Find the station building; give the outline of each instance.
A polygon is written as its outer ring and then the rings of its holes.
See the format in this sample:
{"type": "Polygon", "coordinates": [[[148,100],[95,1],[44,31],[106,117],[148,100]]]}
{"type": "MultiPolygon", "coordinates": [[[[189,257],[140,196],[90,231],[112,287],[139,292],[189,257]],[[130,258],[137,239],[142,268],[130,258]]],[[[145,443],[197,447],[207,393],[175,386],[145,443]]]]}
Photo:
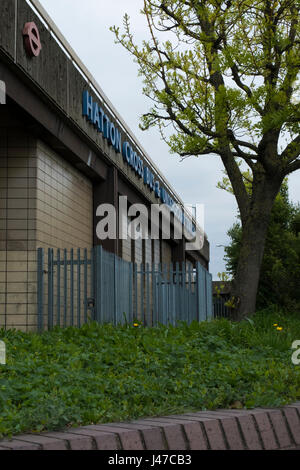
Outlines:
{"type": "MultiPolygon", "coordinates": [[[[185,251],[186,239],[154,240],[122,240],[118,235],[116,239],[99,240],[96,234],[97,219],[96,210],[100,204],[109,203],[118,208],[118,196],[126,196],[129,205],[139,203],[147,205],[162,203],[183,207],[182,201],[140,144],[99,86],[37,0],[0,0],[0,77],[5,104],[0,105],[0,327],[33,330],[37,323],[37,251],[38,247],[55,249],[88,248],[102,243],[103,248],[125,260],[137,263],[168,263],[185,262],[193,265],[199,261],[207,270],[209,266],[209,244],[206,236],[202,250],[185,251]]],[[[183,212],[183,221],[192,228],[195,221],[183,212]]]]}

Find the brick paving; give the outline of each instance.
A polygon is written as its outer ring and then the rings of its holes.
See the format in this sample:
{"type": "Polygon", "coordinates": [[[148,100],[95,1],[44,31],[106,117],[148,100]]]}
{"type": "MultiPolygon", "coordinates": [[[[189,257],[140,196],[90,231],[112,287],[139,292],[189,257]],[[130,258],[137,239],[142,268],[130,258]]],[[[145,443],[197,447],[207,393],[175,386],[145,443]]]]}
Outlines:
{"type": "Polygon", "coordinates": [[[227,410],[207,411],[177,415],[139,419],[131,422],[101,424],[82,427],[59,432],[33,433],[17,435],[10,439],[0,440],[0,450],[166,450],[300,450],[300,402],[277,409],[227,410]]]}

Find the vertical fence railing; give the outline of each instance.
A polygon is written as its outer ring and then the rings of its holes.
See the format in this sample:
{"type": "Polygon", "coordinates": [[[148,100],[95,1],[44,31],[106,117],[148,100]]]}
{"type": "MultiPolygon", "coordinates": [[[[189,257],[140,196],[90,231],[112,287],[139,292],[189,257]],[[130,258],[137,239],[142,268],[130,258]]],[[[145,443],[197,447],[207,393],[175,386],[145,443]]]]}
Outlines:
{"type": "Polygon", "coordinates": [[[43,317],[44,295],[44,251],[42,248],[38,248],[37,253],[37,308],[38,316],[37,320],[38,330],[40,333],[43,329],[43,317]]]}
{"type": "Polygon", "coordinates": [[[37,251],[37,266],[38,270],[37,283],[38,330],[41,331],[46,328],[51,329],[55,326],[63,327],[70,326],[80,326],[88,321],[88,311],[90,308],[91,318],[93,317],[93,310],[89,306],[89,299],[93,294],[93,288],[92,284],[94,276],[91,274],[92,266],[92,257],[88,257],[88,253],[86,249],[83,251],[85,256],[81,257],[81,251],[79,248],[75,255],[73,248],[68,252],[66,249],[62,250],[58,249],[56,250],[49,248],[46,255],[44,249],[40,248],[37,251]],[[47,311],[47,317],[44,316],[47,311]]]}
{"type": "Polygon", "coordinates": [[[105,323],[109,322],[115,324],[132,323],[135,319],[147,326],[156,326],[160,324],[178,324],[181,320],[186,322],[210,320],[213,316],[212,277],[198,262],[195,268],[184,263],[154,264],[137,265],[123,260],[97,246],[89,254],[87,250],[54,250],[49,248],[46,255],[43,249],[38,248],[38,328],[40,332],[46,328],[51,329],[55,326],[80,326],[90,320],[105,323]]]}
{"type": "Polygon", "coordinates": [[[48,253],[48,329],[52,329],[54,324],[53,319],[53,311],[54,305],[53,307],[54,295],[53,289],[54,285],[54,275],[53,254],[53,249],[48,248],[48,253]]]}
{"type": "Polygon", "coordinates": [[[227,305],[227,303],[230,299],[230,295],[218,295],[214,294],[213,297],[213,314],[214,318],[218,318],[222,317],[227,318],[231,318],[232,316],[232,308],[227,305]]]}
{"type": "Polygon", "coordinates": [[[137,267],[135,264],[133,272],[134,276],[133,282],[135,287],[134,310],[133,314],[135,318],[148,326],[155,326],[159,324],[171,324],[175,325],[180,321],[185,321],[190,324],[193,321],[202,321],[211,319],[213,315],[211,293],[212,277],[198,262],[195,269],[190,265],[186,267],[185,263],[177,264],[164,264],[152,265],[151,271],[148,264],[137,267]]]}

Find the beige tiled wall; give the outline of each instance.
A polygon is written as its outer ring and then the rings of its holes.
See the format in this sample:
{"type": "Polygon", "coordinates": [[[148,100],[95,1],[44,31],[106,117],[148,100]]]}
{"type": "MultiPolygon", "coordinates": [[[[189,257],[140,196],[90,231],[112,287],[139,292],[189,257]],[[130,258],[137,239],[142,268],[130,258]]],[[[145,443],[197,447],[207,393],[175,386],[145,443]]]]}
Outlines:
{"type": "Polygon", "coordinates": [[[42,142],[34,139],[19,129],[0,129],[0,146],[0,326],[29,330],[36,329],[37,321],[37,298],[36,251],[37,247],[48,248],[92,248],[92,185],[90,181],[42,142]]]}
{"type": "Polygon", "coordinates": [[[39,247],[68,248],[91,248],[92,244],[92,225],[93,215],[92,210],[93,204],[92,183],[82,174],[75,168],[65,161],[42,142],[38,140],[37,149],[37,203],[36,207],[37,211],[36,240],[39,247]]]}
{"type": "Polygon", "coordinates": [[[0,326],[14,327],[26,330],[26,325],[35,323],[36,315],[36,275],[35,252],[35,231],[36,221],[35,217],[36,197],[35,181],[36,149],[35,141],[21,130],[0,128],[0,221],[1,225],[0,240],[0,326]]]}

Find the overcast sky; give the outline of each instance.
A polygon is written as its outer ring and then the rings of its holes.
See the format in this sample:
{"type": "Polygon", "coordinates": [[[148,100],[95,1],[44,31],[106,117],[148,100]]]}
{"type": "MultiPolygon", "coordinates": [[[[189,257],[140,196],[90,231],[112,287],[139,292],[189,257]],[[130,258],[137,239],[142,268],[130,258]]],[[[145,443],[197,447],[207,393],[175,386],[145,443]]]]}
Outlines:
{"type": "MultiPolygon", "coordinates": [[[[170,153],[167,145],[161,140],[158,130],[154,129],[144,132],[139,129],[139,117],[148,110],[151,103],[142,93],[142,79],[138,75],[138,68],[130,55],[122,46],[115,44],[114,34],[109,31],[109,27],[114,25],[122,27],[123,13],[129,13],[132,27],[138,42],[144,39],[147,31],[145,19],[140,13],[143,0],[39,0],[85,65],[95,78],[112,103],[153,160],[186,204],[205,204],[205,228],[210,244],[210,272],[217,281],[217,273],[225,270],[223,245],[228,243],[227,231],[236,219],[237,207],[234,197],[215,187],[222,178],[222,164],[217,156],[193,157],[181,162],[178,156],[170,153]]],[[[300,170],[290,176],[290,198],[295,202],[300,201],[300,170]]]]}

